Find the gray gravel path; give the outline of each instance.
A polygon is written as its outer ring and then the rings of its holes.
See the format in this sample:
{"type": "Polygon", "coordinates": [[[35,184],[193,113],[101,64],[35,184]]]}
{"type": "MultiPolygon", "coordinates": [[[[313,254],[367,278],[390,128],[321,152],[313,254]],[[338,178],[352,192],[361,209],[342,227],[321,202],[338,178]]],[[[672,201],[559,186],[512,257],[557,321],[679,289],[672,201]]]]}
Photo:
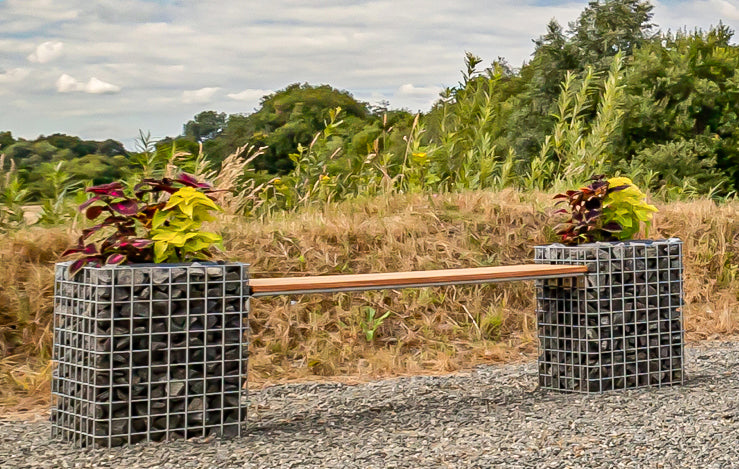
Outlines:
{"type": "Polygon", "coordinates": [[[49,440],[49,422],[22,422],[0,421],[0,468],[56,467],[201,468],[460,468],[522,467],[555,468],[669,467],[718,468],[739,467],[739,342],[720,342],[687,348],[688,382],[683,386],[659,389],[645,389],[584,396],[536,390],[535,364],[479,367],[472,373],[440,377],[410,377],[353,386],[334,384],[308,384],[276,386],[251,395],[248,435],[231,441],[151,443],[110,450],[80,450],[49,440]]]}

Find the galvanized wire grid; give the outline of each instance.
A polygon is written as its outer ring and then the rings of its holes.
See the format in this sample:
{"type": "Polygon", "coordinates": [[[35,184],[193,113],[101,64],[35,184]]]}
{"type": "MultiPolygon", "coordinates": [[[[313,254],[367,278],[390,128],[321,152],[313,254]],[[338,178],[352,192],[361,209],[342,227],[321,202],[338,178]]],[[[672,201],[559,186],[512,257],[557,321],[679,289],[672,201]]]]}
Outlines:
{"type": "Polygon", "coordinates": [[[68,273],[68,262],[56,266],[53,358],[55,365],[52,382],[52,436],[78,445],[113,446],[145,440],[162,440],[210,436],[235,436],[241,434],[246,415],[246,379],[248,355],[247,331],[248,299],[248,265],[237,263],[169,264],[105,267],[85,267],[71,280],[68,273]]]}
{"type": "Polygon", "coordinates": [[[601,392],[614,389],[680,384],[684,382],[683,359],[684,330],[682,313],[683,295],[682,242],[677,238],[660,241],[635,241],[619,243],[596,243],[578,246],[551,245],[535,247],[535,262],[551,264],[583,264],[589,266],[589,274],[576,281],[566,279],[537,281],[537,316],[539,335],[539,383],[542,388],[574,392],[601,392]]]}

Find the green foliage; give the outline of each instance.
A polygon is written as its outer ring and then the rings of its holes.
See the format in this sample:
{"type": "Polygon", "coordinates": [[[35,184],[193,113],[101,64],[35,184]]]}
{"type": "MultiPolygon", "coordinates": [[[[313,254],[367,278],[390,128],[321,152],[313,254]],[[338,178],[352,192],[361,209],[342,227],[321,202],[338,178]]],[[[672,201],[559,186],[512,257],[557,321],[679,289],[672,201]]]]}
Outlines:
{"type": "Polygon", "coordinates": [[[214,111],[203,111],[195,116],[193,120],[188,121],[183,128],[183,136],[193,138],[197,143],[217,137],[222,132],[226,125],[228,116],[224,113],[218,113],[214,111]]]}
{"type": "Polygon", "coordinates": [[[157,211],[152,218],[150,236],[154,243],[154,262],[184,262],[196,259],[205,259],[211,256],[208,252],[212,245],[220,245],[221,241],[220,235],[202,230],[202,223],[215,220],[209,212],[221,209],[208,196],[192,187],[184,187],[172,195],[164,207],[157,211]]]}
{"type": "MultiPolygon", "coordinates": [[[[560,95],[560,84],[565,81],[567,74],[581,75],[590,67],[595,75],[604,74],[609,70],[614,56],[619,53],[627,62],[636,49],[652,37],[651,11],[652,7],[647,1],[633,0],[607,0],[603,1],[591,1],[575,22],[571,23],[567,32],[554,19],[548,24],[546,33],[535,41],[536,48],[532,60],[520,70],[520,91],[510,98],[515,109],[507,126],[507,137],[518,154],[528,160],[538,153],[546,137],[557,122],[551,116],[556,113],[557,100],[560,95]]],[[[591,116],[598,107],[592,106],[590,110],[591,116]]]]}
{"type": "MultiPolygon", "coordinates": [[[[420,130],[428,128],[428,136],[422,138],[423,146],[414,150],[413,154],[428,154],[428,159],[424,161],[424,179],[421,186],[438,191],[448,191],[460,189],[500,189],[511,184],[511,166],[515,156],[501,140],[504,128],[505,117],[509,110],[500,99],[506,92],[501,93],[511,72],[505,63],[497,62],[483,72],[476,71],[481,59],[467,52],[462,82],[456,87],[445,90],[441,99],[419,126],[420,130]]],[[[419,138],[411,138],[415,144],[419,138]]]]}
{"type": "Polygon", "coordinates": [[[613,57],[617,54],[628,56],[632,54],[636,48],[652,37],[651,31],[654,25],[650,23],[653,6],[646,0],[610,0],[600,1],[596,0],[590,2],[575,22],[570,24],[571,32],[571,45],[577,56],[577,62],[581,64],[589,64],[599,71],[606,70],[611,67],[609,58],[613,57]]]}
{"type": "MultiPolygon", "coordinates": [[[[663,34],[636,50],[632,64],[625,72],[626,98],[623,131],[614,160],[624,167],[630,163],[662,166],[658,160],[679,149],[687,151],[687,155],[675,160],[680,170],[669,171],[678,179],[691,178],[697,192],[706,193],[713,187],[721,183],[720,193],[726,194],[739,186],[739,90],[739,82],[736,72],[739,67],[739,47],[730,43],[734,32],[722,24],[706,32],[663,34]],[[726,177],[717,177],[718,170],[726,177]]],[[[668,177],[659,182],[670,186],[675,180],[668,177]]]]}
{"type": "Polygon", "coordinates": [[[128,157],[122,155],[110,156],[99,154],[90,154],[81,157],[63,161],[60,169],[69,176],[71,184],[84,184],[89,181],[93,186],[110,182],[114,180],[125,179],[131,175],[129,167],[131,163],[128,157]]]}
{"type": "Polygon", "coordinates": [[[138,170],[142,178],[151,178],[160,176],[164,174],[169,156],[168,152],[166,148],[158,149],[156,143],[152,138],[150,132],[145,133],[139,129],[139,137],[136,143],[139,152],[132,156],[131,162],[138,170]]]}
{"type": "Polygon", "coordinates": [[[2,131],[4,132],[0,132],[0,150],[4,150],[3,149],[8,147],[14,143],[15,143],[15,139],[12,137],[12,133],[9,131],[2,131]]]}
{"type": "Polygon", "coordinates": [[[47,199],[55,199],[59,191],[58,187],[50,188],[47,176],[57,171],[66,174],[69,178],[67,182],[73,187],[85,184],[90,180],[95,184],[104,184],[128,175],[129,155],[124,146],[115,140],[95,141],[84,141],[77,137],[60,134],[55,134],[30,141],[22,139],[14,140],[9,132],[1,132],[0,137],[0,148],[9,161],[13,161],[18,170],[17,175],[23,186],[28,192],[28,202],[43,202],[47,199]]]}
{"type": "Polygon", "coordinates": [[[64,163],[59,161],[56,165],[49,163],[45,163],[38,169],[43,179],[44,183],[40,190],[43,195],[41,207],[41,213],[37,223],[49,226],[58,225],[76,216],[76,211],[74,206],[68,199],[67,194],[76,190],[81,184],[73,181],[71,175],[63,170],[64,163]]]}
{"type": "Polygon", "coordinates": [[[22,227],[25,223],[23,207],[27,200],[28,196],[28,191],[24,187],[18,176],[13,161],[8,162],[5,155],[0,155],[0,233],[4,233],[22,227]]]}
{"type": "Polygon", "coordinates": [[[647,237],[653,213],[658,211],[655,206],[646,203],[646,195],[637,188],[629,178],[623,177],[608,178],[609,188],[625,187],[620,190],[610,190],[603,202],[603,221],[604,225],[615,222],[620,226],[620,230],[615,231],[614,235],[620,240],[627,240],[632,239],[640,232],[641,224],[645,223],[645,233],[647,237]]]}
{"type": "Polygon", "coordinates": [[[544,189],[555,183],[574,184],[588,171],[601,172],[610,160],[610,144],[619,127],[622,114],[621,105],[622,98],[621,73],[623,61],[621,55],[617,54],[614,58],[602,92],[598,98],[597,111],[593,119],[590,115],[590,109],[594,107],[594,94],[598,88],[596,80],[597,76],[592,68],[588,68],[580,79],[568,72],[563,83],[555,114],[556,124],[551,134],[546,137],[539,154],[532,162],[527,179],[527,187],[544,189]]]}
{"type": "Polygon", "coordinates": [[[487,311],[482,316],[479,321],[480,336],[486,340],[499,340],[500,338],[505,318],[503,309],[499,307],[489,307],[487,311]]]}
{"type": "Polygon", "coordinates": [[[734,183],[724,172],[717,168],[716,155],[712,147],[712,142],[705,142],[705,138],[698,138],[688,141],[681,138],[666,143],[656,144],[640,149],[629,163],[629,167],[625,168],[625,172],[639,175],[634,178],[639,180],[642,187],[660,194],[678,188],[689,187],[694,194],[708,194],[727,193],[734,183]]]}
{"type": "Polygon", "coordinates": [[[257,147],[266,147],[265,152],[253,162],[257,170],[265,170],[271,173],[286,173],[294,167],[290,155],[296,153],[299,145],[305,147],[309,146],[314,136],[324,128],[326,116],[330,110],[341,107],[344,111],[344,136],[349,139],[363,128],[366,120],[372,120],[366,104],[356,101],[348,92],[340,91],[326,85],[318,86],[294,84],[282,90],[262,98],[261,107],[254,113],[247,115],[236,114],[229,116],[222,131],[215,137],[205,142],[204,150],[214,162],[219,163],[228,155],[243,145],[251,144],[257,147]]]}
{"type": "Polygon", "coordinates": [[[389,311],[379,317],[375,317],[378,311],[371,307],[364,307],[365,317],[360,320],[360,326],[365,336],[366,342],[373,342],[377,330],[391,314],[393,312],[389,311]]]}

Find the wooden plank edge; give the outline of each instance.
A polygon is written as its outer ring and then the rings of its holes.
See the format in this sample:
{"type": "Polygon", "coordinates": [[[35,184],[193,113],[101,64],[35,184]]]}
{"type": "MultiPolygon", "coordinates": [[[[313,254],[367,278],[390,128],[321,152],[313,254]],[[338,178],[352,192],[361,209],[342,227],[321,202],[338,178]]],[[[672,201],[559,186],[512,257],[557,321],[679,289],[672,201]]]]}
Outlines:
{"type": "Polygon", "coordinates": [[[488,280],[515,280],[519,278],[533,279],[539,276],[544,277],[555,275],[569,275],[576,276],[588,272],[587,266],[583,265],[529,264],[520,265],[461,269],[359,274],[255,279],[250,279],[249,283],[252,293],[284,292],[344,288],[400,287],[421,284],[478,282],[488,280]]]}

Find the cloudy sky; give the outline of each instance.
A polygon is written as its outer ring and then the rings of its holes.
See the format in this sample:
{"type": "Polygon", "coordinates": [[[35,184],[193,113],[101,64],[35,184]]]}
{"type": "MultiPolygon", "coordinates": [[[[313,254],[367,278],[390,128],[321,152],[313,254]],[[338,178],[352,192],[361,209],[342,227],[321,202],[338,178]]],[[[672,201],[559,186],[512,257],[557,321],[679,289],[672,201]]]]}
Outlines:
{"type": "MultiPolygon", "coordinates": [[[[515,67],[527,60],[533,49],[531,39],[541,35],[551,17],[564,24],[575,19],[588,1],[532,0],[259,0],[0,0],[0,130],[11,130],[15,136],[27,138],[61,132],[92,139],[116,138],[131,148],[140,128],[156,137],[179,135],[183,123],[203,109],[242,114],[253,111],[261,96],[295,82],[324,83],[352,92],[357,98],[372,103],[387,99],[393,106],[426,111],[442,87],[457,83],[465,51],[481,56],[486,64],[502,55],[515,67]]],[[[665,0],[654,2],[654,21],[663,29],[708,27],[721,21],[734,29],[739,28],[739,0],[665,0]]]]}

